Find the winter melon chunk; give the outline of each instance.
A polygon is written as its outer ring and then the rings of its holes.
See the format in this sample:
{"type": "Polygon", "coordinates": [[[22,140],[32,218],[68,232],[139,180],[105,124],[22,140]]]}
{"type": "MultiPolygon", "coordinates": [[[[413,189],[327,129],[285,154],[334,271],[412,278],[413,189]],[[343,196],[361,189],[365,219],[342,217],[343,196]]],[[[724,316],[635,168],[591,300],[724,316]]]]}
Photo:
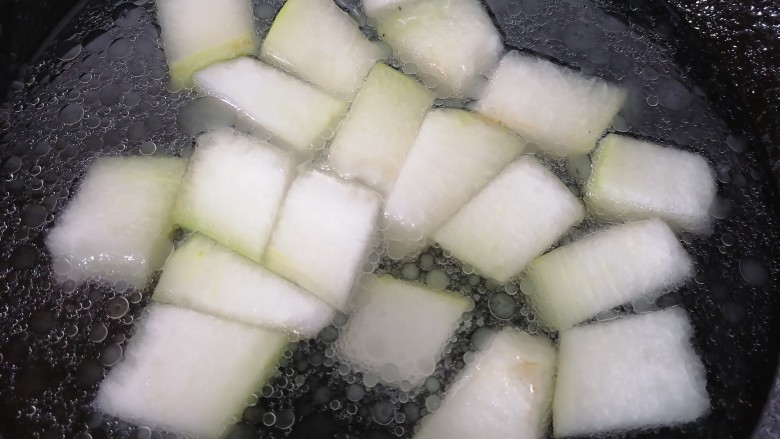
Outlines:
{"type": "Polygon", "coordinates": [[[437,0],[409,2],[385,9],[375,17],[380,38],[391,45],[397,58],[406,65],[405,71],[415,71],[427,85],[435,89],[439,97],[475,98],[482,81],[482,75],[494,67],[504,49],[501,38],[480,0],[437,0]]]}
{"type": "Polygon", "coordinates": [[[172,249],[170,235],[173,230],[171,214],[186,166],[186,160],[169,157],[103,157],[95,160],[83,178],[73,198],[57,219],[54,227],[46,238],[46,244],[54,259],[55,271],[65,278],[78,282],[95,277],[114,283],[123,282],[140,289],[145,287],[152,272],[161,268],[172,249]]]}
{"type": "Polygon", "coordinates": [[[240,415],[251,395],[259,390],[273,374],[287,344],[287,336],[281,332],[249,326],[166,304],[152,304],[141,319],[127,347],[123,360],[110,371],[98,390],[96,401],[97,408],[104,413],[140,425],[197,437],[219,437],[240,415]]]}
{"type": "Polygon", "coordinates": [[[585,211],[581,203],[563,183],[532,156],[523,156],[510,165],[452,217],[433,235],[434,240],[460,260],[471,265],[484,275],[503,283],[518,273],[534,258],[540,255],[562,235],[583,220],[585,211]]]}
{"type": "Polygon", "coordinates": [[[595,155],[593,169],[587,188],[585,200],[589,207],[597,213],[610,218],[621,218],[640,219],[655,217],[662,218],[678,229],[704,234],[710,230],[711,220],[709,209],[716,193],[716,187],[713,172],[705,159],[699,155],[624,136],[611,134],[603,139],[595,155]]]}
{"type": "Polygon", "coordinates": [[[344,176],[356,178],[382,193],[387,193],[395,180],[420,127],[424,116],[433,103],[434,98],[431,91],[413,79],[379,62],[371,71],[356,97],[330,145],[328,163],[344,176]]]}
{"type": "Polygon", "coordinates": [[[153,300],[191,309],[246,324],[280,329],[304,336],[315,336],[334,316],[334,310],[320,299],[259,265],[202,235],[195,235],[174,251],[167,262],[153,295],[153,300]]]}
{"type": "Polygon", "coordinates": [[[553,407],[554,437],[600,436],[604,433],[675,425],[693,421],[707,413],[710,406],[704,367],[691,346],[692,328],[685,311],[680,307],[569,329],[560,333],[559,362],[553,407]]]}
{"type": "Polygon", "coordinates": [[[243,255],[256,261],[261,260],[285,192],[292,177],[294,161],[291,155],[265,142],[256,140],[229,128],[222,128],[200,135],[197,139],[197,145],[182,183],[174,212],[174,221],[185,228],[203,233],[243,255]]]}
{"type": "Polygon", "coordinates": [[[387,197],[384,214],[386,223],[385,242],[390,258],[399,259],[422,249],[431,235],[521,152],[526,144],[520,137],[508,130],[489,121],[474,113],[459,109],[435,109],[428,112],[396,181],[387,197]]]}
{"type": "Polygon", "coordinates": [[[414,439],[462,439],[485,438],[520,439],[543,439],[548,430],[556,361],[556,352],[549,339],[543,336],[536,336],[514,329],[504,329],[494,336],[486,349],[478,354],[476,360],[464,369],[449,389],[440,408],[423,419],[414,439]]]}
{"type": "Polygon", "coordinates": [[[311,156],[314,151],[322,148],[347,112],[348,102],[339,99],[303,81],[260,61],[250,58],[240,58],[211,66],[198,72],[194,77],[196,85],[201,93],[219,98],[233,106],[270,132],[282,142],[305,156],[311,156]]]}
{"type": "Polygon", "coordinates": [[[287,0],[275,19],[261,47],[261,58],[265,61],[302,78],[343,99],[351,100],[371,68],[377,61],[390,55],[385,45],[368,40],[354,21],[331,0],[287,0]]]}
{"type": "Polygon", "coordinates": [[[258,45],[252,10],[252,2],[248,0],[156,0],[157,18],[160,25],[164,49],[168,63],[171,80],[177,86],[189,86],[194,72],[213,63],[256,53],[258,45]]]}
{"type": "Polygon", "coordinates": [[[469,309],[470,303],[467,298],[448,291],[437,291],[394,279],[388,276],[377,277],[369,274],[361,282],[363,287],[356,299],[347,324],[337,342],[337,354],[356,370],[373,374],[386,383],[399,386],[404,380],[412,386],[418,386],[433,372],[446,344],[458,327],[462,314],[469,309]]]}
{"type": "Polygon", "coordinates": [[[626,92],[618,86],[597,78],[590,77],[540,58],[513,51],[504,55],[475,106],[476,110],[489,118],[507,126],[535,143],[544,150],[559,156],[590,152],[595,146],[597,140],[610,125],[626,97],[626,92]]]}
{"type": "Polygon", "coordinates": [[[300,175],[292,184],[283,204],[265,256],[265,263],[268,268],[313,293],[338,310],[344,311],[353,284],[361,270],[376,231],[376,221],[381,201],[376,193],[360,185],[348,182],[318,171],[310,171],[300,175]]]}
{"type": "Polygon", "coordinates": [[[658,219],[650,219],[611,227],[559,248],[536,259],[529,266],[521,287],[531,300],[543,322],[555,329],[562,330],[584,321],[601,312],[643,297],[652,298],[679,285],[692,276],[693,272],[692,260],[667,224],[658,219]]]}

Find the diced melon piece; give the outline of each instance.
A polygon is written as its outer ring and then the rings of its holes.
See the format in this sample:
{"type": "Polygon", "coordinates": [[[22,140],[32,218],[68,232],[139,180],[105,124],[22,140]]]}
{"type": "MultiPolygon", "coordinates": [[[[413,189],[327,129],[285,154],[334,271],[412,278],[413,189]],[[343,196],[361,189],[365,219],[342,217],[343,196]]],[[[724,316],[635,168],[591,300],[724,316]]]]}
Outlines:
{"type": "Polygon", "coordinates": [[[417,72],[425,83],[435,88],[439,97],[476,97],[483,73],[494,67],[503,51],[502,39],[481,2],[477,0],[437,0],[411,2],[387,9],[376,17],[379,37],[391,45],[397,58],[408,66],[404,70],[417,72]]]}
{"type": "Polygon", "coordinates": [[[373,68],[351,106],[349,112],[339,128],[330,146],[329,163],[343,175],[356,178],[382,193],[387,193],[398,174],[421,125],[424,116],[433,103],[434,98],[431,91],[413,79],[383,64],[379,63],[373,68]]]}
{"type": "Polygon", "coordinates": [[[505,329],[494,336],[487,348],[456,378],[439,409],[423,419],[414,439],[463,439],[486,438],[519,439],[543,439],[548,430],[556,354],[550,340],[543,336],[533,336],[515,329],[505,329]]]}
{"type": "Polygon", "coordinates": [[[76,193],[47,237],[46,244],[53,257],[56,272],[77,283],[92,277],[97,277],[112,283],[123,282],[140,289],[145,287],[152,272],[161,268],[172,249],[170,237],[173,227],[170,214],[186,167],[186,160],[169,157],[106,157],[96,159],[85,175],[76,193]]]}
{"type": "Polygon", "coordinates": [[[587,186],[586,203],[597,213],[613,218],[643,219],[653,217],[663,218],[675,228],[702,234],[709,232],[711,224],[709,208],[716,194],[716,187],[713,172],[705,159],[699,155],[624,136],[610,134],[603,140],[594,157],[593,171],[587,186]]]}
{"type": "Polygon", "coordinates": [[[266,264],[273,271],[289,279],[318,296],[338,310],[344,310],[353,284],[367,255],[376,231],[376,221],[381,201],[376,193],[368,189],[316,171],[310,171],[299,176],[293,183],[284,202],[265,257],[266,264]]]}
{"type": "Polygon", "coordinates": [[[627,95],[621,88],[598,78],[590,77],[540,58],[514,51],[506,54],[501,60],[488,85],[475,105],[475,109],[486,116],[518,132],[543,149],[558,156],[564,156],[589,152],[595,147],[597,140],[610,125],[614,117],[620,109],[627,95]]]}
{"type": "Polygon", "coordinates": [[[553,408],[554,437],[580,436],[673,425],[692,421],[704,415],[710,407],[704,367],[691,346],[692,328],[685,311],[679,307],[596,324],[573,328],[560,333],[559,363],[553,408]]]}
{"type": "Polygon", "coordinates": [[[363,287],[356,299],[347,324],[341,333],[336,346],[339,357],[349,363],[355,370],[376,375],[383,382],[394,385],[399,385],[406,381],[412,386],[418,386],[433,373],[447,343],[458,327],[462,314],[469,310],[470,300],[453,292],[432,290],[394,279],[389,276],[367,275],[361,282],[363,287]]]}
{"type": "Polygon", "coordinates": [[[287,0],[275,19],[261,47],[261,55],[262,59],[302,78],[337,96],[348,100],[352,98],[375,63],[389,55],[385,46],[368,40],[354,21],[331,0],[287,0]]]}
{"type": "Polygon", "coordinates": [[[324,92],[315,87],[262,62],[249,58],[242,58],[214,65],[198,72],[194,77],[197,86],[202,93],[215,96],[231,104],[294,149],[304,153],[309,153],[313,150],[321,149],[347,111],[348,103],[324,92]]]}
{"type": "Polygon", "coordinates": [[[320,299],[288,281],[202,235],[195,235],[175,251],[169,259],[154,292],[153,300],[191,309],[223,318],[257,326],[279,328],[305,336],[314,336],[333,319],[334,310],[320,299]]]}
{"type": "Polygon", "coordinates": [[[290,155],[265,142],[259,141],[229,128],[221,128],[197,137],[197,145],[182,183],[174,212],[174,221],[185,228],[203,233],[247,257],[256,261],[261,260],[285,192],[292,177],[294,161],[290,155]]]}
{"type": "Polygon", "coordinates": [[[584,219],[584,209],[581,203],[563,183],[532,156],[523,156],[509,166],[433,235],[434,240],[460,260],[471,265],[483,274],[503,283],[521,271],[531,260],[544,252],[562,235],[584,219]]]}
{"type": "Polygon", "coordinates": [[[398,7],[416,0],[362,0],[363,10],[367,16],[372,17],[380,16],[381,13],[389,10],[392,8],[398,8],[398,7]]]}
{"type": "Polygon", "coordinates": [[[253,393],[258,391],[272,375],[287,344],[287,337],[284,333],[245,325],[169,305],[153,304],[139,323],[127,347],[124,359],[111,370],[101,385],[96,398],[96,406],[105,413],[143,426],[201,437],[218,437],[241,413],[253,393]]]}
{"type": "Polygon", "coordinates": [[[252,10],[252,2],[248,0],[222,0],[217,2],[212,0],[155,0],[157,12],[157,19],[160,25],[162,39],[172,82],[178,86],[187,86],[194,72],[213,63],[255,53],[258,45],[252,10]]]}
{"type": "Polygon", "coordinates": [[[384,233],[389,257],[399,259],[423,248],[429,236],[470,199],[520,153],[525,145],[524,141],[512,132],[468,111],[457,109],[435,109],[428,112],[398,177],[387,198],[385,208],[385,219],[388,223],[384,233]]]}
{"type": "Polygon", "coordinates": [[[521,287],[531,300],[544,323],[553,328],[563,330],[594,316],[598,313],[640,298],[653,298],[679,285],[693,275],[693,263],[671,229],[662,220],[652,219],[614,226],[557,249],[534,260],[529,267],[521,287]]]}

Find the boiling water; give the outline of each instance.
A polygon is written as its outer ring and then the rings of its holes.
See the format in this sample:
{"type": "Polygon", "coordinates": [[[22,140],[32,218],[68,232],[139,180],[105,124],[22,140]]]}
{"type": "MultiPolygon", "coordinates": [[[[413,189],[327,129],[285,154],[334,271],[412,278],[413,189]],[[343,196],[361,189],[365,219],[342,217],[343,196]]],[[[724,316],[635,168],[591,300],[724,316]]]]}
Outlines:
{"type": "MultiPolygon", "coordinates": [[[[165,87],[166,69],[151,2],[138,0],[106,9],[105,2],[89,1],[22,81],[13,83],[11,101],[0,108],[0,207],[4,215],[0,230],[0,427],[2,437],[152,438],[173,436],[102,416],[90,406],[101,378],[119,361],[135,321],[149,301],[149,291],[138,292],[121,285],[55,283],[56,273],[67,267],[53,267],[42,240],[93,157],[100,155],[187,155],[194,135],[212,127],[231,125],[263,138],[269,137],[215,98],[197,98],[192,91],[172,93],[165,87]]],[[[487,5],[509,46],[529,50],[623,85],[631,95],[611,129],[662,140],[707,156],[717,174],[719,195],[710,213],[719,220],[711,237],[703,240],[683,233],[682,239],[697,261],[697,275],[686,286],[653,302],[642,301],[597,316],[602,321],[626,313],[683,303],[697,328],[695,344],[707,368],[712,413],[705,419],[680,428],[633,433],[629,437],[728,437],[749,431],[755,419],[755,405],[761,402],[775,356],[770,339],[771,317],[765,310],[777,308],[778,299],[769,293],[779,267],[768,257],[779,244],[776,220],[769,208],[765,189],[770,183],[747,139],[731,132],[713,112],[703,94],[669,59],[669,51],[626,23],[597,9],[589,0],[488,0],[487,5]]],[[[413,259],[393,263],[377,251],[364,269],[459,292],[474,299],[474,309],[466,314],[435,372],[420,389],[384,387],[376,376],[356,374],[336,359],[333,344],[347,318],[340,316],[314,340],[299,342],[287,351],[275,379],[257,393],[229,436],[235,438],[410,437],[419,418],[438,408],[454,376],[474,357],[492,329],[511,325],[555,337],[539,325],[516,282],[504,285],[482,278],[435,246],[413,259]]],[[[573,157],[565,161],[545,160],[577,194],[591,169],[588,157],[573,157]]],[[[260,34],[265,34],[281,2],[256,2],[254,10],[260,34]]],[[[592,231],[599,223],[589,219],[562,243],[592,231]]],[[[352,2],[339,3],[361,22],[366,22],[352,2]]],[[[444,99],[439,105],[462,105],[444,99]]]]}

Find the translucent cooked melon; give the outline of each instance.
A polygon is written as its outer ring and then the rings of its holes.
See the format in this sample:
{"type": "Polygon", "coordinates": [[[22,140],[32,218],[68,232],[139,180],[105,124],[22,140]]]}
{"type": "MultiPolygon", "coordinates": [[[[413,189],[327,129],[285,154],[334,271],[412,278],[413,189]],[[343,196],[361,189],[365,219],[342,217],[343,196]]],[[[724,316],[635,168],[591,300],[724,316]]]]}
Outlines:
{"type": "Polygon", "coordinates": [[[563,183],[532,156],[523,156],[510,165],[452,217],[432,236],[434,240],[460,260],[471,265],[484,275],[504,283],[517,274],[533,259],[549,248],[558,238],[583,220],[585,211],[581,203],[563,183]]]}
{"type": "Polygon", "coordinates": [[[691,277],[693,273],[693,263],[673,232],[662,220],[652,219],[614,226],[559,248],[534,260],[528,268],[526,277],[520,287],[530,298],[543,322],[554,329],[562,330],[586,320],[601,312],[640,298],[652,298],[672,289],[691,277]]]}
{"type": "Polygon", "coordinates": [[[626,98],[626,92],[618,86],[597,78],[589,77],[575,71],[534,56],[513,51],[504,55],[474,108],[487,117],[507,126],[537,144],[544,150],[559,156],[565,156],[589,152],[595,147],[597,140],[610,125],[626,98]]]}
{"type": "Polygon", "coordinates": [[[385,45],[375,42],[369,41],[352,18],[331,0],[287,0],[275,19],[261,47],[261,55],[262,59],[304,79],[339,97],[350,100],[357,91],[371,68],[378,60],[386,58],[390,54],[385,45]]]}
{"type": "Polygon", "coordinates": [[[458,327],[462,314],[468,310],[471,304],[470,300],[453,292],[433,290],[394,279],[387,275],[380,277],[369,275],[361,281],[362,289],[356,299],[348,321],[336,343],[337,355],[352,366],[355,370],[376,375],[383,382],[393,385],[401,385],[405,380],[412,386],[421,385],[426,378],[433,373],[447,343],[458,327]]]}
{"type": "Polygon", "coordinates": [[[450,387],[439,409],[423,419],[414,439],[463,439],[486,438],[519,439],[541,439],[546,437],[549,423],[555,367],[556,353],[549,339],[543,336],[533,336],[515,329],[504,329],[493,337],[486,349],[478,355],[476,360],[465,368],[450,387]]]}
{"type": "Polygon", "coordinates": [[[362,0],[363,11],[365,12],[368,17],[375,17],[388,10],[391,8],[396,8],[396,9],[406,3],[417,0],[362,0]]]}
{"type": "Polygon", "coordinates": [[[437,229],[520,153],[526,144],[521,138],[507,129],[494,124],[474,113],[458,109],[435,109],[428,112],[398,177],[387,198],[384,215],[386,223],[385,240],[389,257],[399,259],[423,248],[431,234],[437,229]]]}
{"type": "Polygon", "coordinates": [[[272,375],[287,344],[287,337],[284,333],[245,325],[189,310],[162,304],[152,304],[139,322],[134,335],[129,341],[123,360],[110,371],[100,386],[96,399],[97,408],[104,413],[133,423],[158,429],[200,437],[218,437],[238,418],[253,393],[258,391],[272,375]]]}
{"type": "Polygon", "coordinates": [[[676,228],[702,234],[709,232],[711,224],[709,208],[716,194],[716,187],[713,172],[705,159],[696,154],[624,136],[612,134],[603,139],[594,157],[593,171],[587,186],[585,200],[589,207],[601,215],[613,218],[643,219],[653,217],[660,217],[676,228]]]}
{"type": "Polygon", "coordinates": [[[156,0],[157,20],[160,26],[162,39],[172,82],[179,87],[189,85],[193,72],[214,63],[257,52],[258,44],[252,10],[252,2],[248,0],[156,0]]]}
{"type": "Polygon", "coordinates": [[[260,61],[250,58],[241,58],[211,66],[198,72],[194,77],[196,85],[202,93],[220,98],[238,109],[295,150],[310,155],[313,150],[321,149],[347,111],[348,103],[322,91],[311,85],[260,61]]]}
{"type": "Polygon", "coordinates": [[[185,228],[205,234],[239,253],[256,261],[261,260],[285,192],[292,177],[294,162],[292,156],[269,144],[239,133],[231,128],[221,128],[199,136],[179,193],[173,215],[175,222],[185,228]]]}
{"type": "Polygon", "coordinates": [[[666,310],[573,328],[560,333],[559,362],[553,407],[554,437],[595,436],[601,433],[666,426],[690,422],[704,415],[710,407],[704,367],[691,346],[692,328],[685,311],[679,307],[666,310]]]}
{"type": "Polygon", "coordinates": [[[334,310],[322,300],[255,263],[202,235],[194,235],[175,251],[169,259],[153,294],[153,300],[191,309],[204,313],[247,324],[281,329],[304,336],[314,336],[333,319],[334,310]]]}
{"type": "Polygon", "coordinates": [[[382,193],[387,193],[398,174],[421,125],[424,116],[433,103],[434,97],[431,91],[413,79],[379,62],[371,71],[356,97],[330,145],[328,161],[330,165],[343,175],[356,178],[382,193]]]}
{"type": "Polygon", "coordinates": [[[315,171],[310,171],[300,175],[293,183],[284,202],[265,257],[265,263],[273,271],[289,279],[318,296],[338,310],[344,310],[350,292],[374,239],[376,228],[376,221],[381,201],[376,193],[364,187],[315,171]]]}
{"type": "Polygon", "coordinates": [[[501,36],[493,24],[482,3],[477,0],[438,0],[409,2],[398,6],[385,9],[375,17],[380,38],[392,46],[396,57],[406,65],[405,71],[415,71],[428,86],[435,87],[438,97],[476,97],[483,73],[494,67],[503,51],[501,36]]]}
{"type": "Polygon", "coordinates": [[[78,283],[92,277],[97,277],[112,283],[123,282],[140,289],[145,287],[152,272],[161,268],[172,249],[170,237],[173,227],[170,214],[186,167],[186,160],[170,157],[103,157],[95,160],[83,178],[73,198],[56,220],[56,224],[46,237],[46,244],[53,257],[55,272],[78,283]]]}

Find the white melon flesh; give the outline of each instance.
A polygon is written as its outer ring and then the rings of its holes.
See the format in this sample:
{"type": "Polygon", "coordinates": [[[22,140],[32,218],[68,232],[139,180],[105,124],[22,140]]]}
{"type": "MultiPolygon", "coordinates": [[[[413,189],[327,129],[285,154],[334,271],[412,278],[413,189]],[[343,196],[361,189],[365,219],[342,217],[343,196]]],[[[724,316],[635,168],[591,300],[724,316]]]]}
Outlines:
{"type": "Polygon", "coordinates": [[[111,370],[101,385],[96,398],[96,405],[100,411],[136,424],[173,432],[200,437],[217,437],[239,417],[252,394],[259,391],[276,369],[277,363],[287,344],[287,337],[284,333],[245,325],[169,305],[152,304],[139,322],[135,333],[129,342],[123,360],[111,370]]]}
{"type": "Polygon", "coordinates": [[[428,112],[398,177],[387,198],[384,213],[387,227],[384,233],[389,257],[399,259],[423,248],[429,236],[454,214],[522,151],[525,144],[522,139],[510,131],[491,122],[474,113],[458,109],[435,109],[428,112]]]}
{"type": "Polygon", "coordinates": [[[396,57],[402,62],[407,64],[405,71],[414,71],[430,86],[435,88],[439,97],[476,97],[484,73],[495,66],[503,50],[501,37],[480,0],[437,0],[411,2],[388,8],[376,16],[379,36],[393,47],[396,57]]]}
{"type": "Polygon", "coordinates": [[[393,385],[400,385],[405,382],[414,387],[422,384],[426,377],[434,373],[436,365],[447,343],[458,327],[462,314],[469,310],[470,300],[453,292],[433,290],[394,279],[389,276],[378,277],[370,275],[361,280],[362,289],[356,299],[347,324],[341,333],[336,346],[339,357],[351,365],[353,369],[374,375],[383,382],[393,385]]]}
{"type": "Polygon", "coordinates": [[[217,64],[200,71],[194,77],[196,85],[202,93],[220,98],[244,113],[287,145],[300,152],[310,155],[313,150],[321,149],[347,111],[348,103],[324,92],[311,85],[260,61],[249,58],[242,58],[217,64]]]}
{"type": "Polygon", "coordinates": [[[357,91],[371,68],[378,60],[386,58],[389,54],[385,46],[376,42],[369,41],[352,18],[331,0],[287,0],[275,19],[261,47],[261,55],[262,59],[304,79],[339,97],[350,100],[357,91]]]}
{"type": "Polygon", "coordinates": [[[603,311],[628,303],[640,298],[651,299],[679,285],[692,276],[693,266],[691,258],[683,248],[672,230],[662,220],[652,219],[614,226],[557,249],[534,260],[528,268],[526,277],[521,285],[523,290],[530,298],[543,322],[554,329],[562,330],[584,321],[603,311]]]}
{"type": "Polygon", "coordinates": [[[561,236],[584,219],[585,208],[563,183],[532,156],[523,156],[509,166],[441,227],[433,236],[434,240],[460,260],[472,266],[484,275],[504,283],[517,274],[533,259],[543,253],[561,236]]]}
{"type": "Polygon", "coordinates": [[[95,277],[113,283],[123,282],[140,289],[145,287],[152,272],[161,268],[172,249],[170,235],[173,230],[171,213],[186,165],[186,160],[169,157],[97,158],[83,178],[73,198],[57,219],[56,225],[49,233],[46,244],[54,259],[55,271],[64,278],[79,282],[95,277]]]}
{"type": "Polygon", "coordinates": [[[597,78],[590,77],[540,58],[513,51],[504,56],[475,106],[477,111],[523,135],[544,150],[559,156],[587,153],[595,147],[597,140],[610,125],[626,97],[626,92],[619,87],[597,78]]]}
{"type": "Polygon", "coordinates": [[[322,300],[264,268],[221,245],[201,235],[195,235],[175,251],[169,259],[154,292],[153,300],[191,309],[204,313],[247,324],[281,329],[307,337],[315,335],[332,320],[335,311],[322,300]]]}
{"type": "Polygon", "coordinates": [[[434,98],[431,91],[413,79],[379,62],[371,71],[352,104],[349,112],[339,128],[330,146],[328,161],[331,166],[344,176],[356,178],[382,193],[387,193],[395,180],[404,162],[408,152],[418,132],[424,116],[433,103],[434,98]]]}
{"type": "Polygon", "coordinates": [[[197,145],[182,183],[174,212],[174,221],[182,227],[205,234],[241,254],[256,261],[260,261],[271,233],[278,210],[292,176],[294,161],[290,155],[265,142],[255,140],[230,128],[223,128],[198,136],[197,145]]]}
{"type": "Polygon", "coordinates": [[[374,17],[381,16],[382,13],[393,8],[397,9],[398,7],[416,0],[362,0],[363,10],[368,17],[374,17]]]}
{"type": "Polygon", "coordinates": [[[594,157],[593,171],[589,180],[585,200],[589,207],[597,213],[607,217],[638,219],[657,217],[664,219],[677,229],[702,234],[709,232],[711,224],[709,209],[716,193],[714,175],[706,160],[699,155],[624,136],[612,134],[603,139],[594,157]]]}
{"type": "Polygon", "coordinates": [[[180,87],[188,85],[194,72],[213,63],[257,52],[258,44],[252,10],[252,2],[248,0],[156,0],[157,20],[160,26],[162,39],[172,82],[180,87]]]}
{"type": "Polygon", "coordinates": [[[691,346],[692,328],[685,311],[679,307],[667,310],[569,329],[560,333],[559,362],[553,407],[554,437],[589,436],[604,433],[667,426],[693,421],[706,413],[710,406],[704,367],[691,346]]]}
{"type": "Polygon", "coordinates": [[[549,423],[555,367],[556,353],[549,339],[543,336],[533,336],[515,329],[505,329],[494,336],[487,348],[458,376],[447,393],[440,408],[423,419],[414,439],[463,439],[486,438],[517,439],[541,439],[546,437],[549,423]]]}
{"type": "Polygon", "coordinates": [[[266,265],[273,271],[291,280],[316,295],[335,308],[344,311],[353,283],[361,269],[376,232],[376,221],[381,201],[376,193],[364,187],[315,171],[310,171],[299,176],[293,183],[284,202],[265,257],[266,265]]]}

